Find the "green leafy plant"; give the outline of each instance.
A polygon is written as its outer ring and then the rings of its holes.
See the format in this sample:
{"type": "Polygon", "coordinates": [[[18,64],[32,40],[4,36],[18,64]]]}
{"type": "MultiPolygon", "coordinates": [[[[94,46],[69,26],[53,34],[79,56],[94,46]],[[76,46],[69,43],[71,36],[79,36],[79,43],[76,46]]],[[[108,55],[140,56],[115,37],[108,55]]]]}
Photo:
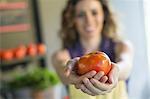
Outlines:
{"type": "Polygon", "coordinates": [[[51,87],[59,83],[59,79],[56,73],[48,70],[49,69],[37,68],[39,69],[35,69],[33,72],[29,72],[23,75],[17,75],[14,80],[11,81],[7,84],[9,85],[11,89],[18,89],[22,88],[27,87],[31,88],[35,90],[43,90],[49,87],[51,87]]]}

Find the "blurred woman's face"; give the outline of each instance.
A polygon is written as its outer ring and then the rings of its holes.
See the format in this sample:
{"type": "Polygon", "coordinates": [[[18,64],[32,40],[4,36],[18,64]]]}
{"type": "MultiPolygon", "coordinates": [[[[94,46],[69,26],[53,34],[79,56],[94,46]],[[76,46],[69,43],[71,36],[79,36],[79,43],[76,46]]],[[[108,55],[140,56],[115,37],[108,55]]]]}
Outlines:
{"type": "Polygon", "coordinates": [[[80,36],[86,39],[97,36],[99,36],[101,32],[103,25],[104,17],[103,13],[103,9],[99,1],[97,0],[82,0],[78,2],[75,9],[75,26],[80,36]]]}

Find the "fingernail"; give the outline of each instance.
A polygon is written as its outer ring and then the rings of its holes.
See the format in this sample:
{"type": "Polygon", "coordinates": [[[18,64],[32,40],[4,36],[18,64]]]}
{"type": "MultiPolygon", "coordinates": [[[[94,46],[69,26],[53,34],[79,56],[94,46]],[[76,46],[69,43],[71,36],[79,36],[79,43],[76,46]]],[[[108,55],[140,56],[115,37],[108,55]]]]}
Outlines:
{"type": "Polygon", "coordinates": [[[97,72],[93,70],[92,73],[96,73],[97,72]]]}
{"type": "Polygon", "coordinates": [[[83,81],[86,85],[88,82],[89,81],[85,78],[84,77],[83,81]]]}
{"type": "Polygon", "coordinates": [[[104,75],[104,72],[102,71],[99,72],[103,75],[104,75]]]}
{"type": "Polygon", "coordinates": [[[96,73],[96,71],[91,71],[91,75],[95,75],[96,73]]]}

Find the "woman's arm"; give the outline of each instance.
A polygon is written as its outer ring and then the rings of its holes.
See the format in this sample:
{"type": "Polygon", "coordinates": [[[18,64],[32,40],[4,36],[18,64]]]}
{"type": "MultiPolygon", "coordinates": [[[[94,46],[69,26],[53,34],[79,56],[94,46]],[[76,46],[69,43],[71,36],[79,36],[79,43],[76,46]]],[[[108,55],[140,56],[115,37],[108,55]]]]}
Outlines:
{"type": "Polygon", "coordinates": [[[70,60],[70,58],[69,54],[67,50],[62,50],[55,52],[52,56],[52,63],[57,73],[61,80],[64,84],[68,84],[69,83],[68,79],[65,75],[64,72],[65,74],[65,67],[68,60],[70,60]]]}
{"type": "Polygon", "coordinates": [[[119,80],[124,80],[128,79],[129,76],[132,68],[133,56],[133,48],[132,44],[128,41],[123,41],[125,42],[121,42],[117,44],[116,49],[117,61],[119,62],[116,63],[119,68],[119,80]]]}
{"type": "Polygon", "coordinates": [[[63,51],[59,51],[55,53],[52,57],[52,62],[54,67],[60,78],[63,83],[68,85],[69,84],[75,84],[73,85],[77,86],[82,83],[82,79],[86,77],[88,78],[92,78],[96,73],[95,71],[91,71],[81,76],[77,75],[75,70],[74,69],[75,65],[79,58],[78,57],[73,59],[70,59],[70,58],[69,54],[67,50],[61,50],[63,51]]]}

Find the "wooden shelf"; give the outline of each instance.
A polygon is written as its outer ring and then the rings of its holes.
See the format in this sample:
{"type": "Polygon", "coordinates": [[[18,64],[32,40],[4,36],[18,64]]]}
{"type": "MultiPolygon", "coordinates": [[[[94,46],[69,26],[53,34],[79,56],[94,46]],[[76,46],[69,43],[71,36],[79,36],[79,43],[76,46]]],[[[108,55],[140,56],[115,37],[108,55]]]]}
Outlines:
{"type": "MultiPolygon", "coordinates": [[[[43,41],[41,33],[41,27],[39,21],[38,7],[37,0],[27,0],[19,1],[13,0],[7,1],[7,0],[3,2],[3,0],[0,3],[0,12],[3,12],[1,16],[3,20],[0,25],[0,37],[1,35],[5,44],[5,41],[7,45],[6,47],[4,43],[3,45],[0,49],[3,49],[18,45],[18,43],[23,44],[30,42],[42,43],[43,41]],[[14,33],[12,36],[11,33],[14,33]],[[15,34],[16,33],[18,34],[15,34]],[[25,33],[27,34],[24,34],[25,33]]],[[[11,69],[13,69],[18,66],[27,66],[31,64],[39,65],[42,67],[46,66],[45,61],[45,55],[41,56],[40,55],[34,57],[28,56],[23,59],[15,59],[11,61],[0,61],[0,71],[11,71],[11,69]]]]}
{"type": "Polygon", "coordinates": [[[25,24],[9,25],[5,26],[0,26],[0,30],[1,32],[0,33],[4,33],[13,32],[19,32],[28,31],[30,28],[31,27],[30,24],[25,23],[25,24]]]}
{"type": "Polygon", "coordinates": [[[6,71],[14,68],[20,65],[20,66],[23,65],[21,66],[26,66],[27,64],[36,60],[40,60],[45,58],[45,55],[40,55],[36,56],[32,57],[34,56],[28,56],[22,59],[16,59],[8,61],[1,61],[0,66],[0,67],[2,71],[6,71]]]}
{"type": "Polygon", "coordinates": [[[12,10],[21,9],[25,9],[29,6],[28,5],[26,2],[17,2],[9,3],[5,2],[3,3],[4,2],[0,3],[0,10],[12,10]]]}

